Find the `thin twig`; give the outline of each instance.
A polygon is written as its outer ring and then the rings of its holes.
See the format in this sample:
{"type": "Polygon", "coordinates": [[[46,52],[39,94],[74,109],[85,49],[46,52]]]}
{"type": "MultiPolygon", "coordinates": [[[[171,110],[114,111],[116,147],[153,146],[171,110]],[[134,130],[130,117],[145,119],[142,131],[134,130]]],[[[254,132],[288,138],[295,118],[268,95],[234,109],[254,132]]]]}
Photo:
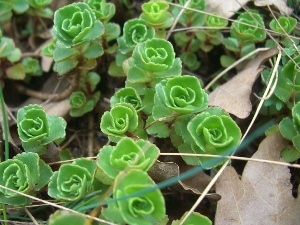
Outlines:
{"type": "Polygon", "coordinates": [[[69,87],[62,92],[58,94],[56,93],[44,93],[30,89],[20,84],[16,85],[16,88],[19,92],[31,97],[33,97],[42,100],[46,100],[59,101],[64,99],[70,96],[78,84],[78,79],[75,77],[77,77],[76,75],[70,80],[70,84],[69,87]]]}

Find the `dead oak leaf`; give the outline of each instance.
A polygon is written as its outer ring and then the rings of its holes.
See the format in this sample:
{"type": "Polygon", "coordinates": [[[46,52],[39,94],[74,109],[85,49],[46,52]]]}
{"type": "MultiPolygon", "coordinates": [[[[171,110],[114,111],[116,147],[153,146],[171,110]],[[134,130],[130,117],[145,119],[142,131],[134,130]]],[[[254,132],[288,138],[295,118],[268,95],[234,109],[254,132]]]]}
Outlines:
{"type": "Polygon", "coordinates": [[[226,111],[242,119],[248,117],[252,109],[250,98],[251,93],[253,84],[262,70],[263,69],[261,65],[269,58],[277,54],[278,50],[276,49],[271,49],[264,51],[260,52],[254,59],[250,61],[242,71],[237,74],[230,80],[224,84],[217,87],[214,91],[209,94],[209,106],[218,106],[222,108],[226,111]]]}
{"type": "MultiPolygon", "coordinates": [[[[221,195],[221,199],[218,203],[215,220],[215,225],[284,225],[292,225],[299,224],[300,218],[300,199],[292,197],[292,186],[290,182],[290,173],[287,167],[280,165],[250,161],[246,165],[240,180],[236,172],[233,167],[227,167],[220,178],[216,183],[216,192],[221,195]]],[[[257,151],[252,158],[272,160],[275,161],[283,161],[280,157],[280,153],[287,143],[280,134],[275,134],[265,138],[260,145],[257,151]]]]}
{"type": "MultiPolygon", "coordinates": [[[[228,0],[224,1],[216,0],[207,0],[206,2],[207,12],[215,13],[216,14],[223,17],[228,18],[232,17],[233,15],[249,2],[252,1],[250,0],[228,0]]],[[[289,15],[291,14],[293,10],[287,6],[287,1],[285,0],[252,0],[253,1],[256,6],[260,6],[260,7],[268,5],[270,6],[274,5],[283,15],[289,15]]]]}

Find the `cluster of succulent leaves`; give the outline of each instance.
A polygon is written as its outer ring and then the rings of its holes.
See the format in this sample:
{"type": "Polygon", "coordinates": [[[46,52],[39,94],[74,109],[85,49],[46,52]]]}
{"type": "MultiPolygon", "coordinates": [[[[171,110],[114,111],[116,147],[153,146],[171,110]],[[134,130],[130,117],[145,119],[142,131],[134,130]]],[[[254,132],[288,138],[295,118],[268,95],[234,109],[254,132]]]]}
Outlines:
{"type": "MultiPolygon", "coordinates": [[[[181,153],[186,164],[211,169],[222,165],[225,160],[221,158],[212,160],[204,154],[227,156],[235,151],[241,141],[241,130],[226,111],[218,107],[209,107],[207,94],[198,78],[183,72],[183,67],[195,72],[201,65],[197,53],[200,49],[207,53],[218,45],[223,45],[230,53],[221,58],[222,65],[226,67],[235,60],[256,49],[256,44],[266,39],[265,25],[261,15],[256,11],[248,11],[240,14],[235,22],[230,24],[230,36],[224,37],[221,31],[228,25],[228,21],[215,15],[206,15],[202,13],[206,8],[205,0],[192,0],[180,17],[178,22],[183,28],[204,26],[208,29],[175,32],[174,37],[174,46],[166,39],[167,29],[171,27],[175,19],[181,12],[181,8],[169,5],[167,1],[153,0],[142,3],[140,16],[129,20],[124,23],[122,34],[119,25],[110,21],[116,12],[115,5],[104,0],[86,0],[61,7],[53,15],[54,25],[52,31],[53,39],[42,51],[44,55],[54,58],[53,70],[60,76],[69,76],[79,82],[69,97],[70,113],[71,117],[80,117],[94,109],[101,96],[97,88],[100,81],[100,75],[93,71],[104,54],[115,55],[115,60],[110,64],[108,73],[112,76],[125,78],[125,86],[116,91],[109,101],[111,108],[103,113],[100,123],[100,129],[107,137],[111,143],[101,148],[96,159],[77,158],[71,163],[64,163],[54,172],[42,159],[51,147],[65,138],[66,121],[60,117],[47,114],[40,105],[29,105],[20,109],[17,114],[18,134],[25,152],[0,163],[0,170],[4,172],[0,178],[0,184],[8,189],[0,188],[0,202],[11,205],[29,205],[33,201],[20,193],[35,196],[47,185],[48,196],[72,208],[79,205],[91,196],[90,200],[94,203],[104,202],[99,218],[119,224],[168,224],[165,203],[162,193],[148,173],[159,157],[160,149],[148,139],[152,137],[170,140],[174,147],[181,153]],[[194,157],[187,154],[199,154],[194,157]]],[[[298,63],[300,59],[292,48],[288,48],[291,42],[285,35],[279,35],[277,41],[285,47],[286,55],[278,71],[278,82],[273,96],[266,102],[279,110],[287,106],[291,113],[282,119],[278,126],[279,131],[291,143],[282,153],[286,161],[294,161],[300,157],[300,137],[299,68],[294,62],[298,63]],[[288,60],[288,56],[292,57],[293,61],[288,60]]],[[[21,53],[12,40],[0,34],[0,58],[10,63],[6,73],[8,78],[29,81],[32,76],[40,76],[42,72],[38,59],[28,57],[21,60],[21,53]]],[[[52,17],[52,11],[47,7],[52,0],[38,1],[13,1],[9,4],[0,0],[0,22],[10,20],[13,14],[27,13],[32,16],[52,17]]],[[[269,23],[270,29],[281,34],[290,34],[295,30],[296,20],[290,17],[281,17],[269,23]]],[[[70,223],[83,224],[88,220],[84,217],[63,211],[57,211],[49,218],[49,224],[70,223]]],[[[173,220],[171,225],[184,224],[212,224],[209,219],[197,213],[193,213],[182,223],[185,213],[180,220],[173,220]]],[[[270,74],[267,70],[264,74],[264,80],[268,82],[270,74]]],[[[185,6],[188,0],[177,0],[181,6],[185,6]]],[[[274,42],[269,41],[266,46],[273,46],[274,42]]],[[[130,1],[123,1],[130,7],[130,1]]]]}

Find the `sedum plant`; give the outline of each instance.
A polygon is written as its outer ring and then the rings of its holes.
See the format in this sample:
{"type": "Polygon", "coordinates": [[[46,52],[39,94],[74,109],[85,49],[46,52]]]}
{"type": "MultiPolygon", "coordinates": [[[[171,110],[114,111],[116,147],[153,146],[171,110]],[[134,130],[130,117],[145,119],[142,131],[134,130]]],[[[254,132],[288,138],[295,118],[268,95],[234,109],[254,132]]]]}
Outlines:
{"type": "Polygon", "coordinates": [[[70,106],[70,115],[73,117],[79,117],[83,115],[88,112],[92,111],[95,106],[95,105],[99,99],[100,95],[99,91],[98,94],[99,95],[94,95],[94,98],[87,99],[87,98],[83,92],[81,91],[74,91],[71,95],[69,100],[70,106]]]}
{"type": "Polygon", "coordinates": [[[106,0],[84,0],[85,3],[92,9],[95,14],[97,19],[101,21],[103,23],[107,23],[115,14],[115,5],[112,3],[107,3],[106,0]]]}
{"type": "Polygon", "coordinates": [[[134,136],[137,131],[139,121],[138,116],[136,111],[132,105],[127,103],[118,103],[112,107],[110,111],[107,111],[102,115],[100,124],[100,128],[103,133],[106,134],[111,141],[116,142],[120,140],[122,138],[127,136],[134,136]]]}
{"type": "Polygon", "coordinates": [[[112,145],[105,146],[101,149],[97,157],[97,165],[98,167],[97,176],[99,180],[106,184],[112,184],[117,176],[120,172],[128,170],[132,168],[141,170],[146,171],[154,164],[159,155],[159,149],[153,144],[147,141],[140,139],[135,141],[127,137],[124,137],[118,142],[116,146],[110,146],[112,145]]]}
{"type": "Polygon", "coordinates": [[[137,225],[141,224],[146,225],[160,224],[162,225],[167,224],[168,219],[167,219],[164,199],[162,194],[158,188],[155,188],[156,184],[149,176],[146,172],[141,170],[135,169],[130,169],[132,170],[121,172],[117,177],[113,189],[113,199],[121,199],[115,203],[108,204],[108,208],[102,210],[102,216],[110,221],[120,224],[126,224],[137,225]],[[146,192],[147,188],[150,191],[146,192]]]}
{"type": "MultiPolygon", "coordinates": [[[[255,44],[262,41],[266,39],[266,34],[264,22],[262,17],[257,11],[253,10],[249,10],[242,13],[238,16],[237,20],[232,23],[230,29],[230,37],[224,39],[224,44],[226,48],[234,53],[236,58],[242,57],[255,50],[255,44]]],[[[227,56],[223,55],[221,59],[223,66],[226,67],[235,60],[231,56],[227,56]]]]}
{"type": "Polygon", "coordinates": [[[277,17],[277,21],[274,19],[273,18],[269,24],[270,29],[274,31],[276,31],[283,34],[288,34],[292,33],[294,29],[295,29],[297,24],[297,20],[295,18],[291,17],[288,17],[282,16],[278,18],[277,17]]]}
{"type": "Polygon", "coordinates": [[[54,172],[50,179],[48,187],[48,195],[53,198],[58,200],[67,201],[74,201],[78,200],[82,198],[86,195],[93,190],[94,175],[96,170],[96,165],[95,161],[89,159],[83,158],[77,158],[70,164],[64,164],[60,166],[59,170],[54,172]]]}
{"type": "MultiPolygon", "coordinates": [[[[183,124],[175,128],[176,133],[180,135],[183,139],[184,143],[178,146],[179,152],[183,153],[206,154],[218,155],[225,156],[229,155],[235,151],[241,139],[241,130],[232,118],[222,109],[218,107],[211,107],[202,112],[198,114],[187,123],[187,128],[183,128],[183,124]]],[[[195,157],[183,156],[183,158],[187,164],[192,165],[200,165],[207,169],[213,168],[219,165],[224,161],[223,159],[217,160],[212,160],[207,157],[195,157]]]]}
{"type": "Polygon", "coordinates": [[[17,192],[14,192],[0,187],[0,202],[14,206],[27,205],[31,204],[32,199],[26,197],[20,194],[25,194],[35,196],[43,187],[47,185],[52,174],[52,170],[44,161],[39,158],[38,154],[30,152],[25,152],[15,156],[14,158],[4,161],[0,163],[0,169],[1,173],[0,180],[0,185],[11,189],[17,192]]]}
{"type": "Polygon", "coordinates": [[[156,90],[154,107],[152,112],[155,119],[168,116],[175,115],[179,115],[193,113],[197,113],[202,111],[206,109],[208,105],[208,95],[205,91],[201,86],[199,79],[193,76],[187,75],[183,75],[170,78],[162,81],[156,85],[155,90],[156,90]]]}
{"type": "Polygon", "coordinates": [[[47,18],[52,18],[53,14],[53,12],[50,7],[48,7],[52,2],[52,0],[28,0],[28,3],[30,7],[28,11],[29,15],[42,17],[47,18]]]}
{"type": "Polygon", "coordinates": [[[95,15],[91,8],[87,4],[79,2],[81,3],[74,3],[60,8],[55,12],[54,17],[54,26],[52,31],[54,38],[60,42],[66,47],[71,47],[87,42],[94,40],[104,33],[104,28],[101,22],[97,20],[95,15]]]}
{"type": "Polygon", "coordinates": [[[174,20],[173,16],[171,14],[168,10],[169,10],[169,5],[166,1],[158,0],[151,0],[147,2],[142,4],[141,9],[142,7],[142,12],[140,16],[141,19],[145,20],[148,25],[156,29],[165,29],[171,27],[172,24],[174,20]]]}
{"type": "Polygon", "coordinates": [[[113,106],[117,104],[118,103],[127,103],[132,105],[137,112],[141,111],[143,108],[143,103],[141,98],[138,94],[134,88],[128,87],[124,87],[114,93],[114,94],[110,99],[110,105],[113,106]]]}
{"type": "Polygon", "coordinates": [[[116,65],[121,66],[123,62],[131,56],[132,52],[137,44],[153,38],[155,35],[155,29],[147,25],[145,20],[136,18],[126,21],[123,28],[123,35],[117,39],[118,43],[118,50],[116,58],[116,65]]]}
{"type": "Polygon", "coordinates": [[[153,38],[137,45],[134,50],[131,58],[129,63],[128,74],[127,78],[129,82],[134,83],[147,83],[156,84],[159,80],[170,77],[177,76],[181,74],[181,62],[179,58],[175,58],[175,53],[173,47],[171,43],[163,39],[153,38]]]}
{"type": "Polygon", "coordinates": [[[59,140],[65,137],[66,121],[62,118],[55,115],[47,115],[41,106],[36,104],[30,104],[18,110],[17,117],[18,134],[21,141],[23,147],[26,152],[35,152],[39,154],[43,154],[47,149],[47,145],[51,143],[59,140]]]}

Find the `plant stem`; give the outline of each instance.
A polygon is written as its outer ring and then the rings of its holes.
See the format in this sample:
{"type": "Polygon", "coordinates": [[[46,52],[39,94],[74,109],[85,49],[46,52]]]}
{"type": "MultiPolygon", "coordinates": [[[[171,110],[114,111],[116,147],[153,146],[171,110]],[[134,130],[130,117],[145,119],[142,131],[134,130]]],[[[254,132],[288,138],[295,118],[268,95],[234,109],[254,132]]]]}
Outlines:
{"type": "MultiPolygon", "coordinates": [[[[0,101],[2,117],[2,126],[4,133],[4,137],[5,155],[5,160],[9,159],[9,153],[8,136],[8,125],[6,113],[4,99],[2,89],[1,83],[0,85],[0,101]]],[[[7,225],[8,225],[7,221],[6,206],[5,204],[2,204],[3,218],[5,220],[4,224],[7,225]]],[[[0,156],[0,160],[1,162],[1,158],[0,156]]]]}
{"type": "Polygon", "coordinates": [[[62,92],[58,94],[54,93],[44,93],[30,89],[22,85],[16,85],[16,88],[19,92],[29,96],[32,97],[42,100],[46,100],[59,101],[64,99],[70,96],[75,88],[77,87],[78,83],[78,79],[75,74],[75,77],[70,81],[70,85],[67,89],[62,92]]]}

